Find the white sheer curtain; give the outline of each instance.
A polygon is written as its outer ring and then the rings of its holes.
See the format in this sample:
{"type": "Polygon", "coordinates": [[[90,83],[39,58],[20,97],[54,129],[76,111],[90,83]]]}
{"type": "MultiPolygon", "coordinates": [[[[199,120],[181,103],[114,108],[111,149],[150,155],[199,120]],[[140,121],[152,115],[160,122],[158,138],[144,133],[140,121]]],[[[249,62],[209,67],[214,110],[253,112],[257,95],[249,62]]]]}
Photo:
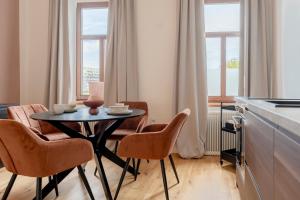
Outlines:
{"type": "Polygon", "coordinates": [[[116,102],[128,100],[138,100],[138,78],[137,59],[136,26],[134,13],[135,1],[133,0],[110,0],[110,8],[109,13],[108,32],[107,59],[106,59],[104,91],[105,105],[110,105],[116,102]]]}
{"type": "Polygon", "coordinates": [[[275,11],[276,1],[272,0],[241,0],[241,59],[239,93],[240,96],[260,97],[274,97],[278,96],[278,80],[279,82],[278,66],[276,60],[276,22],[275,11]]]}
{"type": "Polygon", "coordinates": [[[75,57],[75,24],[76,0],[50,0],[49,3],[49,60],[49,81],[48,79],[49,89],[48,106],[51,108],[53,104],[58,103],[67,103],[75,99],[75,57]]]}
{"type": "Polygon", "coordinates": [[[205,34],[204,19],[204,0],[179,0],[179,9],[178,18],[179,22],[178,39],[177,69],[176,90],[177,93],[176,98],[177,113],[185,108],[190,108],[192,112],[190,117],[177,140],[177,144],[176,147],[179,154],[185,158],[198,158],[203,156],[205,152],[204,148],[206,139],[207,113],[208,108],[207,101],[206,62],[205,34]]]}

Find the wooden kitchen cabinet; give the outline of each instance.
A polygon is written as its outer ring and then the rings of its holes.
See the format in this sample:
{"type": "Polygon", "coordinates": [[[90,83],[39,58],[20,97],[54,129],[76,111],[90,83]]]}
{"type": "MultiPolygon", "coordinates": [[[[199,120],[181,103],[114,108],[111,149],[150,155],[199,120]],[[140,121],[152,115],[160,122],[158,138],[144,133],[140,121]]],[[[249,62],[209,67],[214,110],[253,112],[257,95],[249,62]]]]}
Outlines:
{"type": "MultiPolygon", "coordinates": [[[[287,108],[277,107],[272,103],[257,99],[246,99],[240,98],[242,111],[240,112],[243,118],[241,125],[244,130],[241,135],[244,136],[244,161],[241,165],[237,167],[237,184],[244,186],[239,189],[242,200],[300,200],[300,112],[299,108],[287,108]]],[[[289,101],[283,101],[285,103],[289,106],[289,101]]]]}
{"type": "Polygon", "coordinates": [[[274,132],[275,130],[273,126],[265,121],[260,117],[250,112],[246,112],[245,117],[246,117],[245,124],[245,159],[248,169],[253,174],[254,184],[258,186],[259,196],[264,200],[273,200],[273,170],[274,164],[273,159],[274,145],[273,147],[274,137],[274,132]]]}
{"type": "Polygon", "coordinates": [[[258,189],[253,176],[251,172],[251,171],[248,166],[246,166],[245,173],[245,183],[244,188],[243,195],[241,195],[242,200],[261,200],[258,189]]]}
{"type": "Polygon", "coordinates": [[[286,131],[282,130],[275,130],[274,154],[274,195],[276,200],[300,200],[300,139],[292,138],[292,134],[286,131]]]}

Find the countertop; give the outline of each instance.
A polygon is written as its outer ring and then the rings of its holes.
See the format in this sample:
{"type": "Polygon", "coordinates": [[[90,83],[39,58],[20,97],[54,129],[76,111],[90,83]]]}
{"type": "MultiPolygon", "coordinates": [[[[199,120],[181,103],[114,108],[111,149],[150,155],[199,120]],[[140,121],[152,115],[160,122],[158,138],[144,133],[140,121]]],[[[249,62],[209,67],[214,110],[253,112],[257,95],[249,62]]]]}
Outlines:
{"type": "Polygon", "coordinates": [[[238,104],[245,104],[248,109],[248,110],[261,116],[266,119],[296,135],[296,136],[300,137],[300,108],[276,108],[274,104],[270,103],[265,100],[259,99],[251,99],[244,97],[237,97],[235,98],[238,104]]]}

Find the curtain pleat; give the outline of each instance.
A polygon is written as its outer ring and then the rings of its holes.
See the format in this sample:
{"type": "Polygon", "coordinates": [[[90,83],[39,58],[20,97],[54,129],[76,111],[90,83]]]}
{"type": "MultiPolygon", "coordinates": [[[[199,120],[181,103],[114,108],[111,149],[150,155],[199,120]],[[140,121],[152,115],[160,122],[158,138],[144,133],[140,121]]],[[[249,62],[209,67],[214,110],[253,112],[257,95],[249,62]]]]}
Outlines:
{"type": "Polygon", "coordinates": [[[70,0],[49,0],[50,5],[49,16],[49,66],[48,95],[48,106],[51,108],[53,104],[58,103],[69,103],[70,101],[75,99],[75,89],[74,87],[75,83],[74,79],[75,63],[75,57],[74,53],[72,49],[70,51],[70,46],[75,46],[70,43],[74,42],[74,38],[69,34],[74,30],[70,31],[69,12],[70,0]],[[70,38],[73,38],[71,41],[70,38]]]}
{"type": "Polygon", "coordinates": [[[239,91],[239,95],[243,96],[265,98],[274,97],[278,96],[278,74],[276,58],[276,41],[275,14],[275,7],[276,3],[272,0],[241,0],[241,38],[240,59],[241,63],[240,70],[239,91]]]}
{"type": "Polygon", "coordinates": [[[176,147],[177,150],[180,155],[185,158],[198,158],[203,156],[205,151],[204,149],[206,138],[207,116],[208,109],[207,96],[206,60],[205,34],[204,19],[204,0],[179,0],[178,19],[179,24],[178,27],[178,38],[177,61],[176,95],[176,111],[179,112],[186,108],[190,108],[192,112],[190,117],[183,129],[177,140],[176,147]]]}
{"type": "Polygon", "coordinates": [[[133,0],[111,0],[109,7],[107,53],[105,70],[104,93],[105,105],[111,105],[117,102],[132,100],[138,100],[138,79],[137,56],[137,43],[135,17],[134,12],[135,14],[134,8],[135,4],[133,0]]]}

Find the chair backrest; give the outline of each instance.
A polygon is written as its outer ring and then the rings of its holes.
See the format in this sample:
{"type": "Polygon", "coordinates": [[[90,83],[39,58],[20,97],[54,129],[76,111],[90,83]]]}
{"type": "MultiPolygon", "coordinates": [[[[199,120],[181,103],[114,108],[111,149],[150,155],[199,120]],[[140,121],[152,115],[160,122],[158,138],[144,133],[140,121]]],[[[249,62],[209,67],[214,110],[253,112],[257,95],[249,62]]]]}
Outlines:
{"type": "Polygon", "coordinates": [[[145,111],[145,115],[128,119],[127,119],[123,122],[119,128],[120,129],[127,129],[136,130],[137,132],[141,131],[141,130],[147,121],[148,119],[148,105],[146,102],[138,101],[123,101],[122,103],[126,104],[124,105],[129,105],[129,109],[141,109],[145,111]]]}
{"type": "Polygon", "coordinates": [[[11,120],[0,120],[0,156],[5,167],[9,171],[15,174],[19,174],[23,175],[34,170],[39,171],[39,169],[36,169],[36,163],[46,163],[47,158],[43,158],[43,156],[38,157],[33,155],[47,155],[43,152],[39,152],[43,150],[38,146],[43,145],[44,140],[41,139],[34,133],[25,126],[17,121],[11,120]]]}
{"type": "Polygon", "coordinates": [[[162,140],[166,141],[165,142],[164,148],[162,151],[163,156],[166,156],[172,153],[174,146],[178,137],[180,133],[182,128],[187,120],[191,112],[188,108],[184,110],[176,115],[168,125],[162,131],[162,140]]]}
{"type": "Polygon", "coordinates": [[[31,115],[35,113],[44,112],[48,111],[46,107],[40,104],[32,104],[30,105],[13,106],[8,108],[8,115],[9,119],[12,119],[21,123],[28,127],[36,129],[42,133],[44,134],[56,132],[60,131],[48,123],[42,121],[31,119],[30,116],[31,115]]]}
{"type": "Polygon", "coordinates": [[[150,128],[148,132],[142,131],[142,133],[129,135],[123,138],[120,143],[118,150],[118,155],[124,157],[131,157],[143,159],[155,159],[160,160],[165,158],[171,154],[175,144],[177,138],[180,133],[183,126],[191,112],[190,109],[185,109],[185,110],[177,114],[167,126],[165,126],[163,130],[156,131],[155,129],[151,130],[150,128]]]}

